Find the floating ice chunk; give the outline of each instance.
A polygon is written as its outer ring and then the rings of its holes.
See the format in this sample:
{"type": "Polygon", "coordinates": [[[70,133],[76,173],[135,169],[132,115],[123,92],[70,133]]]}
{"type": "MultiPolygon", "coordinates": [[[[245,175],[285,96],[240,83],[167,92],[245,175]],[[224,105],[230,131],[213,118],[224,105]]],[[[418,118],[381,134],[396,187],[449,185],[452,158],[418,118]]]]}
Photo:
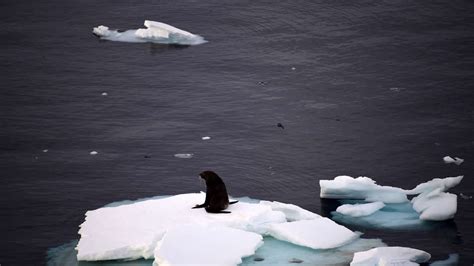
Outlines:
{"type": "Polygon", "coordinates": [[[50,150],[46,149],[43,149],[42,152],[44,153],[46,153],[50,150]]]}
{"type": "Polygon", "coordinates": [[[442,192],[442,188],[439,188],[430,192],[425,192],[416,197],[412,199],[413,208],[420,214],[420,220],[427,220],[440,221],[449,219],[453,218],[457,210],[457,195],[445,192],[442,192]]]}
{"type": "Polygon", "coordinates": [[[411,248],[401,247],[379,247],[367,251],[359,252],[355,253],[352,261],[350,265],[353,266],[368,266],[377,265],[381,266],[386,265],[418,265],[418,263],[422,263],[426,262],[431,258],[430,254],[424,251],[411,248]]]}
{"type": "Polygon", "coordinates": [[[463,163],[464,161],[464,159],[457,157],[456,156],[453,160],[453,158],[449,156],[444,156],[446,157],[443,157],[444,162],[447,164],[452,163],[456,163],[454,164],[459,165],[463,163]]]}
{"type": "Polygon", "coordinates": [[[167,44],[190,45],[198,45],[206,42],[203,37],[199,36],[164,23],[149,20],[145,20],[144,24],[146,28],[142,28],[135,30],[129,30],[122,32],[115,30],[111,30],[106,26],[101,25],[93,28],[93,33],[100,38],[105,40],[125,42],[149,42],[167,44]]]}
{"type": "Polygon", "coordinates": [[[90,155],[96,155],[99,153],[96,151],[92,151],[91,150],[90,155]]]}
{"type": "Polygon", "coordinates": [[[204,136],[206,137],[202,137],[202,140],[209,140],[212,138],[208,136],[204,136]]]}
{"type": "Polygon", "coordinates": [[[101,95],[104,96],[108,96],[108,93],[106,92],[102,92],[101,95]]]}
{"type": "Polygon", "coordinates": [[[274,201],[265,201],[261,200],[260,203],[261,204],[270,206],[272,210],[276,211],[280,211],[284,213],[288,221],[309,220],[315,219],[317,218],[321,218],[321,216],[317,214],[304,209],[298,206],[291,204],[282,203],[274,201]]]}
{"type": "Polygon", "coordinates": [[[191,153],[180,153],[173,155],[177,158],[186,159],[192,158],[194,155],[191,153]]]}
{"type": "Polygon", "coordinates": [[[373,203],[359,204],[346,204],[339,206],[336,210],[336,212],[338,212],[342,214],[350,216],[355,217],[367,216],[372,214],[383,208],[386,205],[382,202],[371,202],[373,203]]]}
{"type": "Polygon", "coordinates": [[[320,188],[321,186],[320,197],[322,198],[345,199],[363,199],[367,201],[380,201],[386,203],[402,203],[408,201],[405,191],[399,188],[388,186],[383,186],[377,185],[375,181],[367,177],[361,177],[355,178],[348,176],[338,176],[331,180],[320,180],[320,188]]]}
{"type": "Polygon", "coordinates": [[[79,233],[81,237],[77,246],[78,254],[78,260],[101,260],[120,259],[151,258],[157,243],[161,239],[168,229],[181,225],[188,225],[225,226],[250,231],[260,229],[262,225],[284,222],[284,214],[280,212],[275,212],[268,206],[259,204],[239,202],[228,207],[230,214],[209,214],[203,209],[192,209],[196,204],[204,202],[205,196],[204,192],[178,195],[166,198],[152,199],[114,207],[106,207],[87,212],[85,221],[80,227],[79,233]]]}
{"type": "Polygon", "coordinates": [[[155,260],[154,265],[165,265],[169,266],[178,265],[218,265],[227,266],[240,264],[243,260],[240,258],[253,255],[256,249],[263,244],[262,236],[258,234],[241,230],[219,226],[209,227],[198,225],[189,225],[187,226],[179,226],[167,231],[163,238],[158,245],[154,253],[155,260]]]}
{"type": "Polygon", "coordinates": [[[385,207],[368,216],[364,216],[356,217],[345,215],[335,211],[331,212],[332,219],[337,222],[344,225],[353,225],[366,228],[387,229],[400,229],[400,228],[417,230],[430,228],[435,224],[429,223],[425,223],[419,219],[419,215],[413,208],[410,202],[394,204],[386,204],[385,207]]]}
{"type": "Polygon", "coordinates": [[[359,235],[327,218],[319,218],[311,220],[304,220],[284,223],[274,224],[269,227],[269,234],[278,239],[298,245],[316,249],[326,249],[335,248],[346,244],[354,240],[359,237],[359,235]]]}

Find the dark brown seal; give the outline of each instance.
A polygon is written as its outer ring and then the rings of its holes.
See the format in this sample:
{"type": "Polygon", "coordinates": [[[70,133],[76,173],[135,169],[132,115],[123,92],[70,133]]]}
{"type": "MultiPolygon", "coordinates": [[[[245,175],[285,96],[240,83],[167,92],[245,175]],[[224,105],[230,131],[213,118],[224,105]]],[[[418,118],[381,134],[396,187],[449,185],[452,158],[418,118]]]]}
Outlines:
{"type": "Polygon", "coordinates": [[[205,171],[200,173],[200,177],[205,180],[206,184],[206,194],[205,203],[197,205],[192,208],[204,208],[209,213],[231,213],[228,211],[223,211],[231,204],[237,203],[237,201],[229,202],[229,200],[227,192],[226,187],[223,181],[215,172],[211,171],[205,171]]]}

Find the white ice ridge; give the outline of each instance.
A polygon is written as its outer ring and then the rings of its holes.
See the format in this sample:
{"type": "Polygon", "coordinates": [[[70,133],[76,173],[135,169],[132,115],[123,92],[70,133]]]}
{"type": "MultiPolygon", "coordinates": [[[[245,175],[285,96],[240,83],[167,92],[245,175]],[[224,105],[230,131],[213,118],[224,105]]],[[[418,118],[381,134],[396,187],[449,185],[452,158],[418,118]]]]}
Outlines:
{"type": "Polygon", "coordinates": [[[153,265],[157,266],[190,265],[217,265],[228,266],[240,264],[242,262],[241,258],[253,255],[256,249],[260,247],[263,243],[263,239],[261,235],[254,233],[232,228],[218,226],[210,227],[199,225],[190,225],[186,226],[176,227],[169,230],[158,244],[154,253],[155,261],[153,265]]]}
{"type": "Polygon", "coordinates": [[[406,266],[417,265],[426,262],[431,258],[430,254],[424,251],[416,249],[404,247],[380,247],[378,248],[374,248],[367,251],[359,252],[355,253],[352,261],[350,265],[353,266],[373,266],[396,265],[402,265],[406,266]]]}
{"type": "Polygon", "coordinates": [[[463,163],[464,161],[464,159],[457,157],[453,158],[449,156],[445,156],[444,158],[443,156],[443,160],[446,164],[453,163],[457,165],[459,165],[463,163]]]}
{"type": "Polygon", "coordinates": [[[320,180],[321,191],[320,198],[346,199],[362,199],[369,202],[374,202],[379,201],[385,203],[401,203],[407,201],[407,195],[419,195],[412,199],[413,208],[419,213],[421,220],[432,220],[436,221],[449,219],[454,217],[457,209],[457,196],[446,192],[449,189],[459,184],[462,180],[463,176],[440,178],[436,178],[424,183],[417,185],[414,189],[406,190],[400,188],[377,185],[374,180],[367,177],[363,177],[353,178],[349,176],[339,176],[332,180],[320,180]]]}
{"type": "Polygon", "coordinates": [[[321,189],[320,194],[320,198],[345,199],[361,199],[372,202],[379,201],[386,203],[401,203],[409,201],[404,190],[396,187],[378,185],[375,181],[367,177],[361,177],[355,178],[348,176],[338,176],[331,180],[320,180],[320,185],[321,189]]]}
{"type": "MultiPolygon", "coordinates": [[[[328,219],[293,205],[276,202],[254,203],[239,202],[231,205],[226,209],[232,213],[224,214],[211,214],[202,209],[191,209],[197,204],[204,202],[206,193],[191,193],[178,195],[165,198],[155,198],[124,205],[100,208],[86,213],[86,217],[84,223],[80,225],[79,233],[81,237],[76,248],[78,252],[77,259],[87,261],[122,259],[153,258],[155,254],[162,254],[158,257],[172,264],[177,263],[173,254],[164,252],[181,241],[184,247],[189,239],[180,238],[179,232],[198,226],[199,230],[188,235],[193,235],[192,241],[207,242],[201,235],[214,228],[220,232],[237,236],[228,238],[228,242],[236,242],[235,253],[229,254],[228,259],[250,255],[256,250],[255,242],[243,240],[241,244],[245,244],[247,249],[242,248],[238,243],[241,236],[247,240],[246,235],[237,231],[228,231],[220,227],[231,228],[256,234],[277,236],[290,242],[308,247],[320,249],[336,247],[354,240],[358,235],[328,219]],[[315,239],[309,239],[315,232],[321,232],[315,239]],[[298,222],[306,222],[294,229],[298,222]],[[287,221],[300,220],[293,222],[287,221]]],[[[217,238],[209,238],[219,244],[221,239],[217,238]]],[[[192,252],[184,249],[178,252],[192,252]]],[[[227,243],[220,246],[231,245],[227,243]]]]}
{"type": "Polygon", "coordinates": [[[100,38],[106,40],[124,42],[137,42],[141,43],[146,42],[183,45],[198,45],[206,42],[203,37],[199,36],[164,23],[149,20],[145,20],[144,25],[147,28],[142,28],[134,30],[129,30],[121,32],[117,30],[110,30],[109,27],[101,25],[93,28],[93,33],[100,38]]]}
{"type": "Polygon", "coordinates": [[[382,202],[371,202],[373,203],[359,204],[346,204],[339,206],[336,210],[336,212],[338,212],[342,214],[354,217],[368,216],[383,208],[386,205],[382,202]]]}

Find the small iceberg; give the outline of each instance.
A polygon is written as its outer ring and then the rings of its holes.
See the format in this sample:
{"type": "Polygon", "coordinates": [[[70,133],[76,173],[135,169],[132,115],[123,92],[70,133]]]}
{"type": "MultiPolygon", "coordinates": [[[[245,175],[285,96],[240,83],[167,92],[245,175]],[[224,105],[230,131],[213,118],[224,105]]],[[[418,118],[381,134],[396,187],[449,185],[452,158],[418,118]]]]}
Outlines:
{"type": "Polygon", "coordinates": [[[112,30],[107,26],[101,25],[93,28],[93,34],[104,40],[123,42],[143,43],[147,42],[164,44],[183,45],[196,45],[208,42],[202,37],[164,23],[149,20],[145,20],[144,25],[147,28],[142,28],[124,31],[112,30]]]}
{"type": "Polygon", "coordinates": [[[447,164],[453,163],[457,165],[461,165],[464,161],[464,159],[457,157],[453,158],[449,156],[445,156],[444,158],[443,156],[443,161],[447,164]]]}
{"type": "MultiPolygon", "coordinates": [[[[409,203],[407,196],[418,195],[411,200],[411,204],[413,208],[419,215],[419,220],[438,221],[447,220],[453,218],[457,210],[457,195],[446,192],[449,189],[459,184],[462,180],[463,176],[440,178],[436,178],[418,185],[414,188],[410,190],[386,186],[380,186],[373,180],[367,177],[363,177],[353,178],[349,176],[339,176],[331,180],[320,180],[320,184],[321,190],[320,194],[321,198],[338,199],[358,199],[367,202],[377,202],[393,204],[409,203]]],[[[340,213],[345,214],[357,208],[357,206],[341,206],[340,213]]],[[[371,213],[372,214],[384,207],[382,206],[378,209],[371,213]]]]}
{"type": "Polygon", "coordinates": [[[389,265],[419,265],[419,263],[423,263],[427,262],[431,258],[430,254],[424,251],[416,249],[404,247],[380,247],[378,248],[374,248],[366,251],[360,252],[355,253],[352,261],[350,265],[353,266],[363,266],[374,265],[378,266],[389,265]]]}

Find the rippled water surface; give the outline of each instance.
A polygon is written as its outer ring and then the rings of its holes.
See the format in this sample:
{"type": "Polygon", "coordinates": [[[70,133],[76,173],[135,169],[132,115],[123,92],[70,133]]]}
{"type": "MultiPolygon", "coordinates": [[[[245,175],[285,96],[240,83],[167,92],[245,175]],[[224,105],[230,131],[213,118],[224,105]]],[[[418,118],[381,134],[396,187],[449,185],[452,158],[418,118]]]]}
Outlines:
{"type": "MultiPolygon", "coordinates": [[[[318,179],[329,179],[341,174],[370,176],[382,184],[409,188],[432,178],[465,174],[465,180],[452,192],[474,195],[474,123],[474,3],[470,1],[122,1],[41,1],[5,0],[0,3],[0,122],[1,242],[0,265],[35,265],[46,263],[46,250],[78,238],[77,231],[86,211],[114,201],[205,190],[197,174],[211,168],[224,178],[231,195],[293,203],[318,213],[328,213],[334,206],[320,200],[318,179]],[[100,41],[90,33],[93,27],[103,24],[125,30],[140,27],[145,19],[161,21],[202,36],[210,42],[197,46],[185,47],[100,41]],[[442,159],[446,154],[466,159],[461,166],[443,164],[442,159]],[[192,154],[192,158],[178,158],[174,154],[192,154]]],[[[458,215],[453,221],[440,224],[433,230],[411,231],[362,230],[367,237],[382,238],[385,243],[423,249],[439,260],[458,253],[461,266],[474,263],[474,201],[458,197],[458,215]]]]}

